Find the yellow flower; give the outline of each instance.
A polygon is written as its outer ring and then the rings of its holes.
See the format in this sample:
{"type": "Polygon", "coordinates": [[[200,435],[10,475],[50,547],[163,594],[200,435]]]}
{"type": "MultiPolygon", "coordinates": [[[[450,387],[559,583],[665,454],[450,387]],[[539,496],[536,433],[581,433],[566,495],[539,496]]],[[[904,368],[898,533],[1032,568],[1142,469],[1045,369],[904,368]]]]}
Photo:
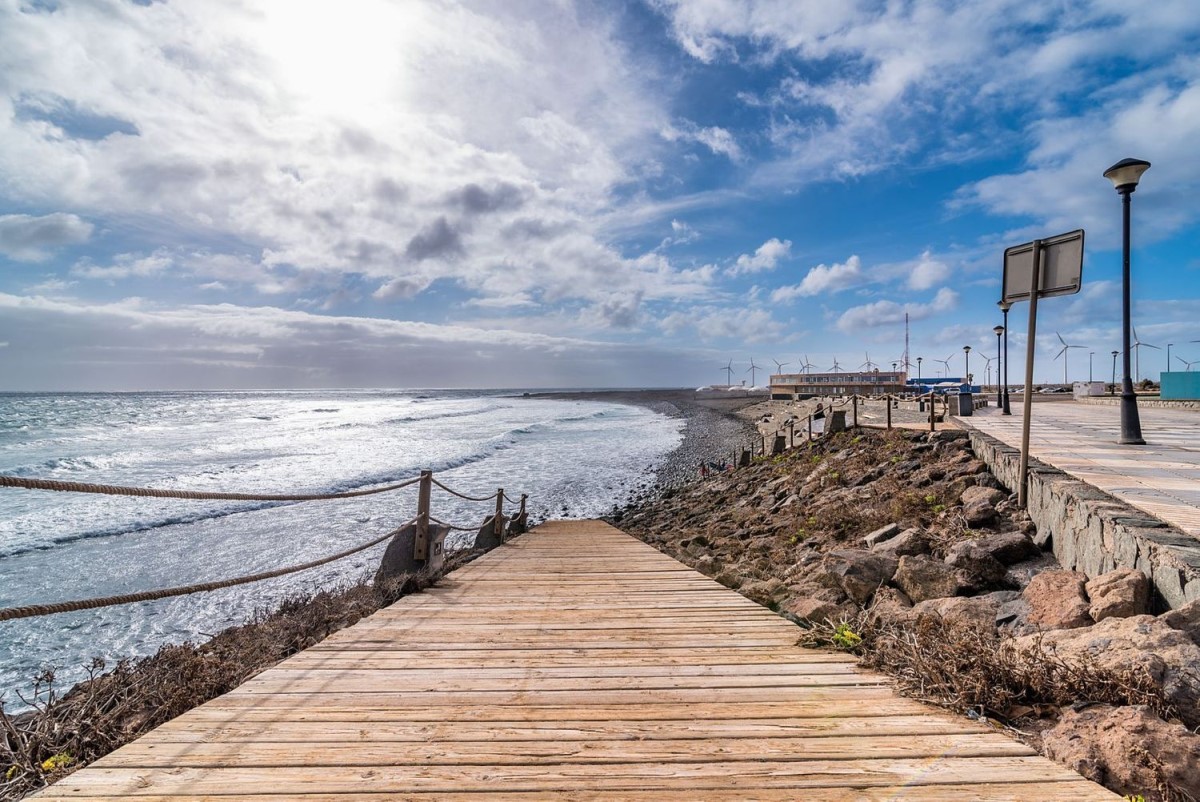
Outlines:
{"type": "Polygon", "coordinates": [[[62,768],[65,768],[73,763],[74,759],[67,753],[59,753],[47,759],[41,763],[42,772],[51,773],[62,768]]]}

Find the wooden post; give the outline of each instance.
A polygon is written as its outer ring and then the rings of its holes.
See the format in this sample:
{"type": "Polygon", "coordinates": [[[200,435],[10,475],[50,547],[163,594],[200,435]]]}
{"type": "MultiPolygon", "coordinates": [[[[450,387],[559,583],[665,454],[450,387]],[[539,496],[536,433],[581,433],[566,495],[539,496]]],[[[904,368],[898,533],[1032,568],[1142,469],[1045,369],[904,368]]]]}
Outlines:
{"type": "Polygon", "coordinates": [[[420,473],[418,488],[418,505],[413,559],[419,561],[427,561],[429,557],[429,538],[430,508],[433,471],[425,470],[420,473]]]}
{"type": "Polygon", "coordinates": [[[851,395],[852,409],[852,426],[856,428],[858,427],[858,394],[851,395]]]}
{"type": "Polygon", "coordinates": [[[807,418],[808,439],[810,443],[813,439],[812,414],[809,414],[807,418]]]}
{"type": "Polygon", "coordinates": [[[794,418],[789,421],[789,448],[794,448],[794,438],[795,422],[794,418]]]}
{"type": "Polygon", "coordinates": [[[886,420],[887,424],[887,428],[890,432],[892,428],[892,401],[890,396],[885,397],[885,402],[887,410],[886,420]]]}
{"type": "Polygon", "coordinates": [[[929,410],[929,420],[930,432],[936,431],[935,420],[935,400],[934,395],[931,390],[928,396],[929,410]]]}
{"type": "Polygon", "coordinates": [[[503,543],[504,538],[504,519],[503,514],[504,492],[503,488],[498,488],[496,496],[496,507],[494,517],[494,531],[500,538],[503,543]]]}

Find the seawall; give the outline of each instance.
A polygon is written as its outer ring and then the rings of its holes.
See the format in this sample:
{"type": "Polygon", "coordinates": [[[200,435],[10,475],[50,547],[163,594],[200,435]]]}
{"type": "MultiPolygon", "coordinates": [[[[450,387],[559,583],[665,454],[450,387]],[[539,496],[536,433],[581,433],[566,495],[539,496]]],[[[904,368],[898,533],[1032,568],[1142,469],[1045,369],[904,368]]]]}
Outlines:
{"type": "MultiPolygon", "coordinates": [[[[1119,567],[1135,568],[1150,577],[1154,591],[1153,603],[1159,611],[1175,608],[1200,597],[1200,542],[1184,532],[1056,468],[1031,457],[1029,466],[1027,510],[1037,527],[1037,540],[1044,548],[1048,547],[1063,566],[1093,577],[1119,567]]],[[[1016,492],[1020,461],[1019,450],[973,428],[968,420],[956,420],[968,432],[974,453],[987,464],[994,476],[1012,492],[1016,492]]]]}

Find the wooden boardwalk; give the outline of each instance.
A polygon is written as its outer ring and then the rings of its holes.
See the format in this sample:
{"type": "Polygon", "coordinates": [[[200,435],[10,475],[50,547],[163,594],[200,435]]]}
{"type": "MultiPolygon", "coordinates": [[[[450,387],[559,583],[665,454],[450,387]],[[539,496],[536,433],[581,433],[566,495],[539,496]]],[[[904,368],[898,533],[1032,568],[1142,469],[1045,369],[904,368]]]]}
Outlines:
{"type": "Polygon", "coordinates": [[[334,802],[409,799],[501,800],[556,799],[655,800],[1111,800],[1120,798],[978,723],[898,697],[883,677],[859,670],[847,656],[799,648],[796,626],[604,523],[550,522],[456,572],[430,591],[406,598],[167,724],[44,791],[40,798],[65,800],[180,799],[334,802]]]}

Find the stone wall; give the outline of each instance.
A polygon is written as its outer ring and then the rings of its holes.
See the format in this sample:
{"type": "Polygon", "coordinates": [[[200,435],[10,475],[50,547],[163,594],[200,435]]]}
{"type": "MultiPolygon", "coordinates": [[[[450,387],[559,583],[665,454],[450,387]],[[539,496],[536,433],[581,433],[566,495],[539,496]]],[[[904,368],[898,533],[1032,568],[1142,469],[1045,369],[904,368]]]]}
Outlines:
{"type": "MultiPolygon", "coordinates": [[[[1064,472],[1031,458],[1027,499],[1028,512],[1037,527],[1037,541],[1045,548],[1049,548],[1063,566],[1093,577],[1122,566],[1140,570],[1152,580],[1155,606],[1160,612],[1200,598],[1200,541],[1169,525],[1064,472]]],[[[958,421],[968,431],[975,454],[987,464],[996,478],[1012,491],[1016,490],[1020,461],[1020,450],[972,428],[967,421],[958,421]]]]}
{"type": "MultiPolygon", "coordinates": [[[[1137,403],[1140,408],[1164,408],[1187,409],[1200,409],[1200,400],[1166,400],[1155,398],[1139,398],[1137,403]]],[[[1121,397],[1105,396],[1101,397],[1093,396],[1091,397],[1082,397],[1075,399],[1085,404],[1109,406],[1119,405],[1121,397]]]]}

